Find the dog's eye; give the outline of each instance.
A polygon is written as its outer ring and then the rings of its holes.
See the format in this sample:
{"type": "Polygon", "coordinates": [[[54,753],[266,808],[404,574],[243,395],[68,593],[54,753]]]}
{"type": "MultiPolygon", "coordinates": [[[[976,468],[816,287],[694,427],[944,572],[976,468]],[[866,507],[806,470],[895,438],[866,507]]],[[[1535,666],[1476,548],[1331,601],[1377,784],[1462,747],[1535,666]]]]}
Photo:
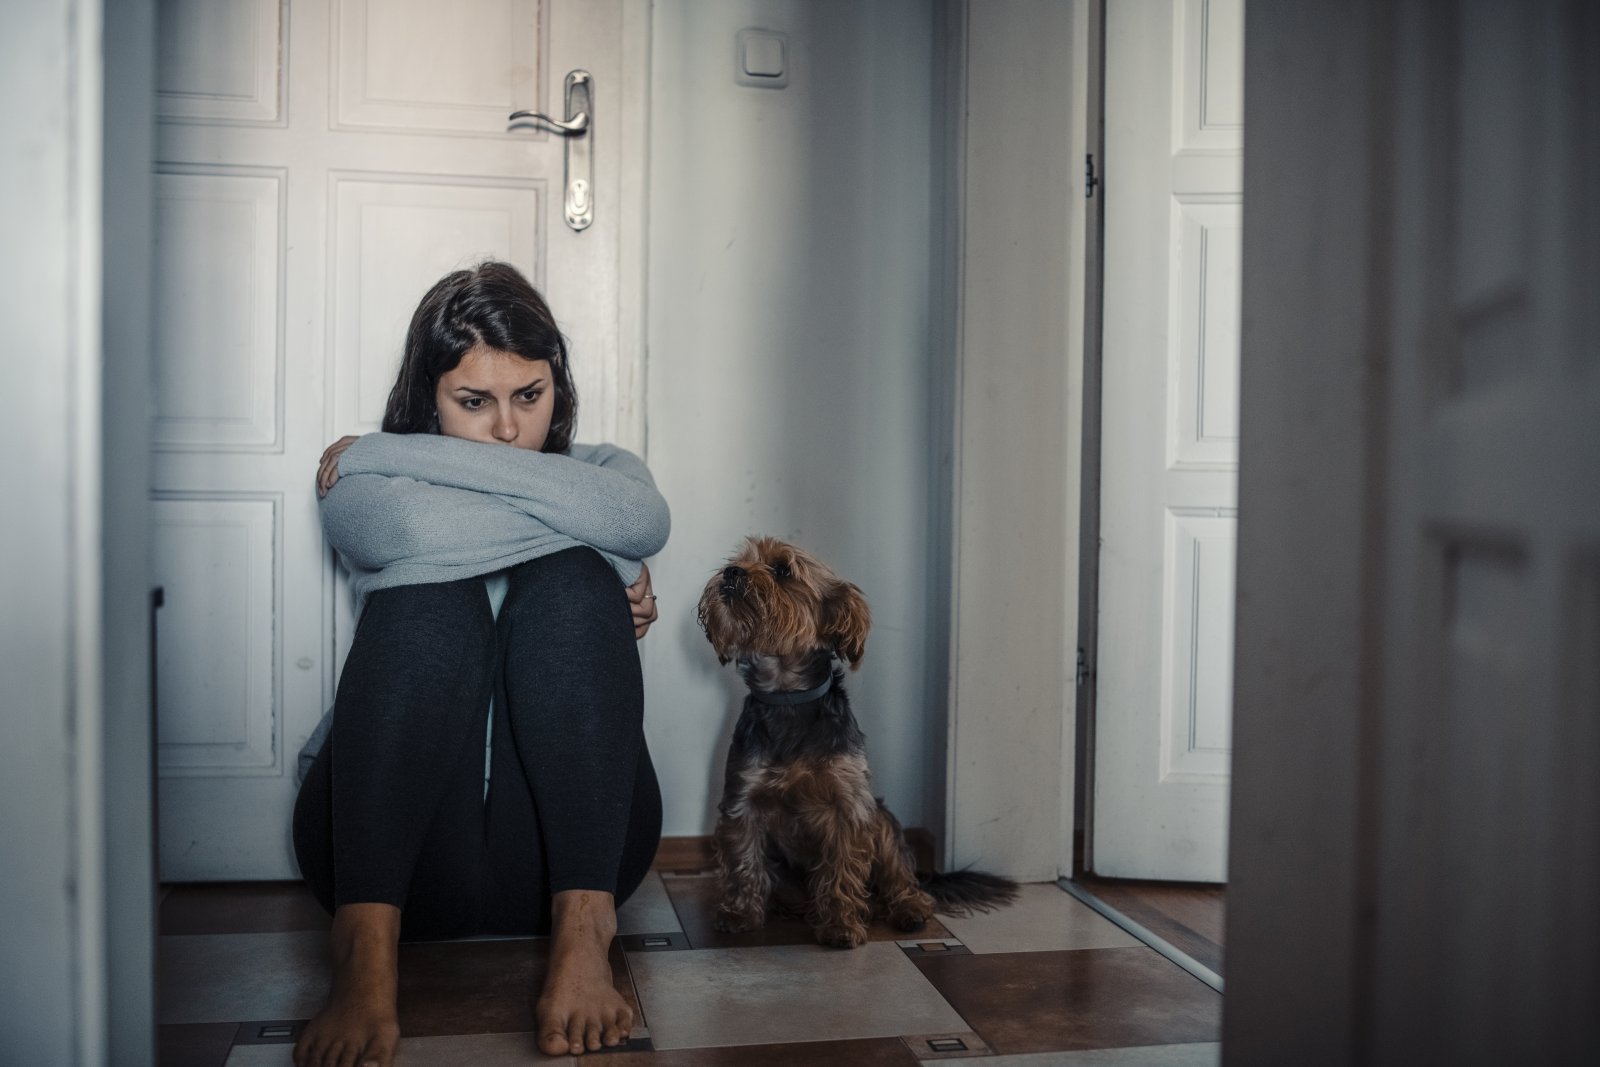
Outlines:
{"type": "Polygon", "coordinates": [[[772,565],[771,570],[774,577],[781,580],[788,579],[791,575],[790,567],[787,562],[779,561],[772,565]]]}

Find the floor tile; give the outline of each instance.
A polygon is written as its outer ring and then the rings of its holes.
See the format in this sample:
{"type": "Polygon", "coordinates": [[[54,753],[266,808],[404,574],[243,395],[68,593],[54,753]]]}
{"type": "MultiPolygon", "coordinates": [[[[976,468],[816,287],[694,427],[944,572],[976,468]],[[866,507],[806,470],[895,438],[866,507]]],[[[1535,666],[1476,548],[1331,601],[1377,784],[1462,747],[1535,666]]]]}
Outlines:
{"type": "MultiPolygon", "coordinates": [[[[325,932],[292,932],[271,934],[177,935],[158,939],[158,1017],[162,1024],[309,1019],[325,1004],[331,971],[325,932]]],[[[402,1033],[415,1036],[521,1032],[534,1029],[531,1002],[543,982],[549,951],[547,938],[404,943],[400,949],[399,1015],[402,1033]]],[[[611,955],[615,987],[634,1009],[641,1034],[646,1033],[624,952],[614,944],[611,955]]]]}
{"type": "MultiPolygon", "coordinates": [[[[541,939],[407,943],[400,947],[399,1017],[402,1034],[412,1037],[521,1032],[534,1030],[532,1003],[543,983],[549,956],[549,940],[541,939]]],[[[647,1033],[624,953],[615,943],[610,954],[615,988],[635,1011],[635,1034],[647,1033]]]]}
{"type": "Polygon", "coordinates": [[[1214,1041],[1220,1037],[1221,995],[1148,948],[1132,948],[918,957],[913,963],[998,1054],[1159,1045],[1214,1041]]]}
{"type": "Polygon", "coordinates": [[[157,1063],[162,1067],[223,1067],[238,1027],[236,1023],[194,1023],[157,1025],[157,1063]]]}
{"type": "Polygon", "coordinates": [[[241,1020],[308,1018],[325,1002],[329,984],[330,964],[326,933],[319,931],[201,935],[168,935],[157,938],[157,1014],[159,1023],[237,1022],[241,1020]]]}
{"type": "Polygon", "coordinates": [[[398,1003],[401,1033],[410,1037],[519,1032],[534,1030],[531,1000],[541,985],[548,961],[549,943],[546,939],[409,943],[402,945],[399,972],[400,979],[398,1003]]]}
{"type": "Polygon", "coordinates": [[[1021,885],[1018,900],[988,913],[976,913],[967,917],[941,916],[942,923],[973,953],[996,953],[1130,947],[1139,946],[1140,942],[1053,883],[1021,885]]]}
{"type": "Polygon", "coordinates": [[[971,1030],[893,942],[874,942],[849,951],[808,945],[631,954],[629,961],[656,1049],[679,1049],[709,1046],[777,1044],[826,1037],[844,1039],[971,1030]]]}
{"type": "Polygon", "coordinates": [[[598,1067],[915,1067],[919,1062],[897,1038],[878,1038],[846,1041],[832,1040],[785,1044],[682,1049],[644,1053],[626,1052],[606,1055],[598,1067]]]}
{"type": "MultiPolygon", "coordinates": [[[[737,934],[721,933],[714,928],[718,898],[717,881],[714,875],[670,876],[663,879],[690,946],[696,949],[816,944],[813,933],[804,921],[769,916],[765,925],[760,929],[737,934]]],[[[939,939],[952,936],[940,920],[936,917],[913,935],[896,929],[879,920],[868,927],[869,940],[876,942],[902,940],[913,936],[920,939],[939,939]]]]}
{"type": "Polygon", "coordinates": [[[1221,1045],[1217,1042],[1173,1045],[1024,1054],[945,1060],[940,1067],[1218,1067],[1221,1061],[1221,1045]]]}
{"type": "Polygon", "coordinates": [[[637,891],[617,909],[618,935],[632,935],[680,932],[682,928],[671,899],[658,872],[650,871],[637,891]]]}
{"type": "Polygon", "coordinates": [[[182,884],[165,887],[159,910],[159,933],[169,935],[280,932],[330,929],[331,919],[302,882],[250,882],[246,883],[182,884]]]}

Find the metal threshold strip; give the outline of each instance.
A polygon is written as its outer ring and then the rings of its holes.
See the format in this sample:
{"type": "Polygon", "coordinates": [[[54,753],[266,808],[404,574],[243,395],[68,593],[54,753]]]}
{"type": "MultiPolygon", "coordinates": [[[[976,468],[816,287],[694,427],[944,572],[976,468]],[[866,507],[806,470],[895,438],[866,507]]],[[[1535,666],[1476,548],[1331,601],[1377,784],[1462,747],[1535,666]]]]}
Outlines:
{"type": "Polygon", "coordinates": [[[1139,923],[1103,901],[1069,878],[1058,878],[1058,886],[1145,944],[1218,992],[1224,993],[1224,982],[1221,976],[1139,923]]]}

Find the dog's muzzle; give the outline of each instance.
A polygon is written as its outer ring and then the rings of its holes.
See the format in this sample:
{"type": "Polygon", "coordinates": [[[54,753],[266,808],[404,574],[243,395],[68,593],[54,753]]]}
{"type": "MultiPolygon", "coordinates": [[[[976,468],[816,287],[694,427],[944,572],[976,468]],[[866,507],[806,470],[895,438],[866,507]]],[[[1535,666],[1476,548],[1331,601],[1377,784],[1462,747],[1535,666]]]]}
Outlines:
{"type": "Polygon", "coordinates": [[[739,567],[730,565],[723,570],[721,583],[719,589],[719,595],[725,603],[736,597],[743,596],[747,583],[747,572],[739,567]]]}

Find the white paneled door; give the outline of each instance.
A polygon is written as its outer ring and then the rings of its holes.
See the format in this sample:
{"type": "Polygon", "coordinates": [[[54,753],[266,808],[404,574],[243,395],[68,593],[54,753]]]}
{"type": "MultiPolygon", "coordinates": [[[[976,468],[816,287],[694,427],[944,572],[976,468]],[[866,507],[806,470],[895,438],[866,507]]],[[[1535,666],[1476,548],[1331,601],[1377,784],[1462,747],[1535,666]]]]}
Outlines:
{"type": "Polygon", "coordinates": [[[583,415],[579,437],[642,444],[640,304],[642,163],[649,6],[639,0],[304,0],[164,0],[159,9],[154,567],[166,601],[156,615],[160,874],[166,880],[296,878],[290,839],[296,753],[329,702],[351,631],[349,596],[320,535],[312,475],[322,448],[340,435],[377,430],[411,312],[426,288],[447,271],[491,257],[515,263],[544,293],[571,340],[583,415]],[[565,75],[580,67],[593,74],[594,223],[579,233],[564,222],[564,139],[535,125],[508,123],[509,113],[527,108],[564,118],[565,75]]]}
{"type": "Polygon", "coordinates": [[[1227,802],[1231,749],[1234,562],[1237,516],[1239,297],[1242,142],[1242,0],[1112,0],[1106,14],[1103,393],[1101,536],[1091,869],[1103,876],[1204,881],[1225,880],[1227,802]]]}

